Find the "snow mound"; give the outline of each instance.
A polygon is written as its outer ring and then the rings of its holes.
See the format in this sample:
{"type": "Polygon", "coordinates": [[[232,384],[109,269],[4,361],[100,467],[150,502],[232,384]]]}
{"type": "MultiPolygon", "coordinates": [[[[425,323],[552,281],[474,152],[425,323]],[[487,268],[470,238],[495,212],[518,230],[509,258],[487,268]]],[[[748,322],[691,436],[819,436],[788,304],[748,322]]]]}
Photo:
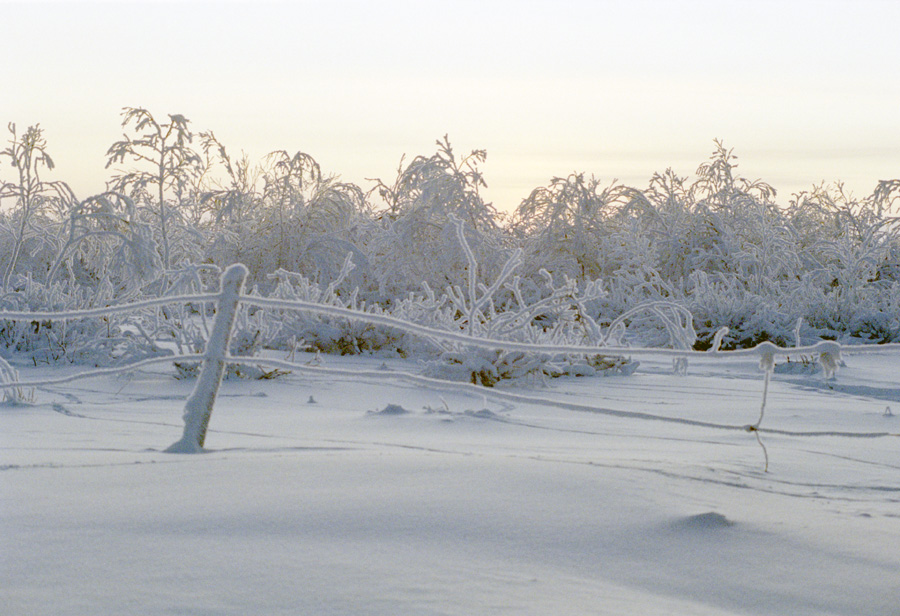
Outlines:
{"type": "Polygon", "coordinates": [[[725,516],[719,513],[713,512],[704,513],[685,517],[675,522],[672,526],[676,529],[690,531],[709,531],[726,528],[734,526],[734,522],[730,520],[725,516]]]}
{"type": "Polygon", "coordinates": [[[397,404],[389,404],[379,411],[369,411],[368,415],[389,416],[394,416],[405,415],[412,412],[397,404]]]}

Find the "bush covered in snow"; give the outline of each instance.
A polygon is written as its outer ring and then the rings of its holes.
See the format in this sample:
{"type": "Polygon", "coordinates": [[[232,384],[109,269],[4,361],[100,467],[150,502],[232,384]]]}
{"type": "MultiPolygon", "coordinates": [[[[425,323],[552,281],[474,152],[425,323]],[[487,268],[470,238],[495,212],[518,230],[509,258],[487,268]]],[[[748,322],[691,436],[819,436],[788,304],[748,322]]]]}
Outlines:
{"type": "MultiPolygon", "coordinates": [[[[792,346],[799,319],[804,343],[825,339],[877,343],[900,341],[900,179],[880,182],[871,195],[861,198],[846,194],[840,184],[814,187],[779,203],[771,185],[739,176],[736,156],[719,142],[693,178],[679,177],[670,170],[653,175],[646,188],[609,184],[577,172],[534,189],[508,217],[482,199],[484,150],[459,156],[445,135],[433,154],[402,160],[395,180],[374,180],[366,190],[324,172],[309,153],[278,150],[257,163],[232,157],[211,131],[194,134],[189,119],[174,113],[163,122],[141,107],[123,111],[124,136],[109,148],[110,191],[78,199],[63,181],[45,178],[54,168],[43,129],[35,125],[22,133],[9,124],[9,146],[0,153],[0,310],[77,310],[151,298],[216,291],[217,274],[234,261],[248,266],[247,289],[260,296],[307,301],[381,314],[476,337],[559,344],[654,345],[706,349],[725,326],[717,342],[725,349],[751,346],[765,340],[792,346]]],[[[292,311],[242,307],[232,349],[245,355],[266,348],[344,353],[377,352],[425,357],[439,371],[486,384],[513,376],[589,373],[598,369],[628,370],[625,358],[543,357],[477,350],[358,321],[292,311]]],[[[46,322],[0,321],[2,355],[24,354],[30,361],[112,363],[125,358],[200,351],[208,334],[209,305],[173,302],[171,307],[142,310],[129,317],[46,322]]]]}

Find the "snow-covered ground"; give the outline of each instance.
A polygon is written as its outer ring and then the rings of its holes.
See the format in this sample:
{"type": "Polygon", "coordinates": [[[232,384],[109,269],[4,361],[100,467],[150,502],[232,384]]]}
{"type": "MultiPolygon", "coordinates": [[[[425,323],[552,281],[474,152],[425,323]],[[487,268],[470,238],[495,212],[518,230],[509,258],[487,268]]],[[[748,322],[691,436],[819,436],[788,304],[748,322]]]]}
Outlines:
{"type": "MultiPolygon", "coordinates": [[[[415,363],[367,358],[323,358],[338,373],[298,371],[275,381],[227,381],[220,392],[203,455],[162,453],[181,436],[184,401],[194,382],[175,380],[166,369],[84,380],[37,391],[35,404],[0,407],[0,612],[12,615],[238,615],[637,614],[641,615],[796,614],[897,615],[900,605],[900,356],[849,356],[835,382],[825,383],[821,375],[774,375],[762,427],[778,431],[760,433],[769,457],[769,473],[756,435],[740,428],[758,420],[763,380],[754,361],[693,360],[687,376],[674,376],[669,363],[645,361],[633,376],[560,379],[547,386],[528,382],[493,390],[431,386],[394,377],[415,363]]],[[[23,379],[49,373],[21,370],[23,379]]]]}

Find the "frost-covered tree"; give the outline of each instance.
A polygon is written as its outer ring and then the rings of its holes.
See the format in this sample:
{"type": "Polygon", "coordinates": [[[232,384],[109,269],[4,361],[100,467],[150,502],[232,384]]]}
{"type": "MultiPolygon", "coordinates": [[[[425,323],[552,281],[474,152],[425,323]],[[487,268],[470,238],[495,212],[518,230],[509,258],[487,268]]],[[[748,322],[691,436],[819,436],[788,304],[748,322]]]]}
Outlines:
{"type": "Polygon", "coordinates": [[[733,209],[741,204],[743,198],[750,198],[769,203],[777,195],[773,187],[759,179],[751,181],[735,173],[738,157],[733,153],[733,149],[727,149],[721,140],[715,139],[716,149],[707,162],[700,165],[697,170],[697,179],[691,187],[692,196],[697,202],[707,204],[713,208],[733,209]]]}
{"type": "Polygon", "coordinates": [[[483,231],[496,225],[498,214],[491,204],[484,201],[478,190],[487,185],[478,166],[486,161],[486,151],[474,150],[462,158],[457,158],[447,135],[436,142],[437,152],[431,156],[417,156],[406,167],[399,170],[397,179],[391,187],[380,180],[375,180],[376,185],[369,193],[377,192],[387,207],[381,214],[393,219],[414,215],[423,220],[439,218],[443,221],[454,215],[474,229],[483,231]]]}
{"type": "Polygon", "coordinates": [[[292,269],[324,282],[338,275],[348,253],[353,253],[357,261],[365,260],[350,236],[357,217],[367,208],[362,190],[354,184],[340,182],[336,176],[324,176],[318,163],[308,154],[298,152],[292,156],[283,150],[270,153],[267,161],[270,165],[263,176],[265,185],[263,195],[265,210],[260,220],[261,230],[275,252],[271,270],[280,269],[292,269]]]}
{"type": "Polygon", "coordinates": [[[210,133],[204,139],[207,150],[216,150],[218,159],[226,169],[228,182],[203,191],[202,198],[207,213],[203,227],[208,234],[206,254],[221,267],[237,261],[247,264],[251,283],[271,287],[268,276],[280,270],[299,273],[326,284],[339,274],[348,254],[352,254],[358,272],[365,269],[366,258],[358,246],[357,236],[368,209],[365,196],[359,187],[324,174],[313,157],[301,151],[291,155],[285,149],[270,153],[259,167],[251,168],[247,160],[234,163],[210,133]]]}
{"type": "Polygon", "coordinates": [[[646,199],[635,189],[614,183],[604,188],[599,179],[593,177],[586,179],[583,173],[574,173],[565,178],[554,177],[548,186],[536,188],[517,208],[510,223],[510,230],[526,244],[526,259],[531,262],[533,269],[545,268],[552,273],[595,280],[602,272],[601,240],[609,231],[609,221],[622,207],[627,207],[637,199],[646,199]]]}
{"type": "Polygon", "coordinates": [[[389,295],[419,288],[423,281],[440,290],[449,284],[461,284],[466,278],[467,261],[459,245],[451,219],[455,217],[466,224],[466,235],[481,264],[485,275],[497,275],[505,260],[503,233],[498,223],[500,216],[490,203],[485,202],[479,190],[486,185],[479,166],[487,158],[484,150],[475,150],[458,159],[446,135],[436,142],[437,152],[430,156],[417,156],[404,168],[402,160],[396,180],[390,185],[379,179],[369,195],[377,194],[382,204],[375,209],[380,223],[372,232],[367,250],[377,270],[382,294],[389,295]]]}
{"type": "MultiPolygon", "coordinates": [[[[627,321],[630,340],[653,343],[668,336],[671,322],[696,333],[696,348],[720,343],[723,348],[747,346],[766,340],[792,345],[797,337],[900,341],[900,179],[881,181],[871,195],[858,199],[837,186],[815,186],[781,205],[772,186],[740,176],[735,153],[720,142],[693,177],[680,177],[671,170],[653,175],[646,190],[601,182],[581,172],[557,178],[531,192],[508,219],[482,198],[484,150],[459,156],[445,135],[434,154],[401,159],[394,181],[376,181],[369,193],[324,172],[310,154],[279,149],[254,165],[245,157],[233,158],[212,132],[202,133],[196,151],[188,119],[175,114],[160,122],[143,107],[123,110],[124,138],[109,148],[107,166],[116,170],[108,192],[78,202],[64,183],[43,180],[53,166],[39,125],[19,134],[11,123],[9,146],[0,153],[0,303],[8,309],[72,309],[112,303],[147,293],[196,293],[212,288],[214,274],[239,261],[248,265],[250,288],[262,293],[295,293],[297,298],[402,315],[421,323],[448,325],[477,336],[513,333],[532,340],[580,336],[627,321]],[[667,307],[662,317],[647,306],[667,307]],[[724,325],[730,333],[715,340],[724,325]]],[[[204,312],[184,307],[153,310],[153,322],[137,322],[98,337],[97,325],[79,330],[71,324],[0,325],[0,347],[30,352],[36,361],[100,356],[127,347],[129,357],[160,353],[157,340],[173,340],[179,349],[200,349],[205,339],[204,312]],[[86,356],[75,347],[94,344],[86,356]]],[[[294,348],[302,337],[321,350],[410,349],[410,338],[397,342],[396,333],[338,319],[304,317],[299,324],[286,319],[277,338],[283,348],[294,348]]],[[[261,312],[253,344],[272,343],[261,312]]],[[[516,369],[535,364],[513,361],[516,369]]]]}
{"type": "Polygon", "coordinates": [[[248,155],[244,154],[238,159],[233,158],[211,130],[200,134],[207,161],[206,168],[213,168],[217,162],[225,171],[225,179],[209,178],[201,192],[201,220],[205,220],[213,227],[221,225],[235,225],[240,226],[251,217],[260,204],[260,197],[257,185],[261,172],[258,166],[251,165],[248,155]]]}
{"type": "Polygon", "coordinates": [[[138,290],[144,284],[151,282],[159,276],[162,266],[157,246],[150,227],[139,219],[134,202],[125,195],[111,192],[93,196],[78,203],[69,209],[61,225],[57,256],[48,273],[47,282],[53,282],[60,271],[67,270],[70,279],[77,283],[84,283],[87,276],[95,281],[106,279],[113,283],[118,293],[138,290]]]}
{"type": "Polygon", "coordinates": [[[803,229],[799,243],[805,266],[799,272],[795,303],[805,307],[807,321],[830,335],[847,334],[886,341],[900,337],[896,308],[900,293],[900,219],[889,214],[897,197],[894,193],[900,189],[900,181],[881,182],[873,194],[863,199],[858,199],[846,193],[840,183],[831,187],[819,186],[794,196],[788,213],[797,228],[803,229]]]}
{"type": "Polygon", "coordinates": [[[180,114],[169,114],[169,122],[159,122],[147,109],[126,107],[122,113],[122,128],[131,126],[134,136],[124,135],[124,139],[116,142],[109,148],[107,167],[128,161],[139,164],[144,168],[122,170],[113,178],[112,185],[114,190],[132,195],[137,200],[157,201],[151,207],[155,208],[162,253],[163,267],[167,269],[172,265],[172,241],[171,224],[181,216],[177,206],[184,205],[185,195],[202,171],[202,158],[191,146],[193,135],[189,127],[189,120],[180,114]]]}
{"type": "Polygon", "coordinates": [[[246,153],[237,159],[233,158],[211,130],[200,135],[209,170],[223,169],[225,175],[207,172],[200,191],[199,210],[199,225],[203,231],[205,243],[204,257],[222,267],[242,261],[252,269],[254,265],[247,256],[262,247],[258,239],[258,221],[263,205],[262,196],[258,186],[262,171],[259,165],[252,165],[246,153]]]}
{"type": "Polygon", "coordinates": [[[2,288],[8,290],[11,277],[16,270],[27,242],[37,238],[46,241],[48,234],[47,224],[42,224],[41,218],[65,211],[75,202],[74,194],[64,181],[44,181],[41,177],[42,169],[53,170],[54,164],[46,149],[47,144],[39,125],[30,126],[21,136],[17,133],[15,124],[11,123],[7,126],[11,135],[8,147],[0,153],[0,159],[6,158],[18,174],[17,181],[0,183],[0,204],[5,199],[11,199],[14,205],[11,214],[4,221],[4,225],[12,237],[12,245],[3,271],[2,288]]]}
{"type": "Polygon", "coordinates": [[[291,156],[285,149],[269,153],[267,160],[267,169],[264,174],[264,193],[265,211],[260,222],[262,226],[260,230],[267,238],[269,249],[274,251],[275,269],[289,267],[292,239],[292,229],[299,220],[299,215],[307,209],[308,193],[323,180],[321,168],[312,156],[299,151],[291,156]]]}

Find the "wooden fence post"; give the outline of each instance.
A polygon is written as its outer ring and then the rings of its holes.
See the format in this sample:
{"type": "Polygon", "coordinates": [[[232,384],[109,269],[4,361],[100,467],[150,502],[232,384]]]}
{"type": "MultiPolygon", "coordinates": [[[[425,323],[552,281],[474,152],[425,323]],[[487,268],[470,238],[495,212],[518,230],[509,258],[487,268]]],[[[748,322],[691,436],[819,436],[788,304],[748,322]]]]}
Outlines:
{"type": "Polygon", "coordinates": [[[224,375],[227,354],[240,298],[248,269],[242,264],[233,264],[224,271],[221,277],[221,290],[211,333],[203,357],[195,389],[187,399],[184,411],[185,428],[182,438],[165,450],[171,453],[194,453],[202,451],[209,422],[216,396],[224,375]]]}

